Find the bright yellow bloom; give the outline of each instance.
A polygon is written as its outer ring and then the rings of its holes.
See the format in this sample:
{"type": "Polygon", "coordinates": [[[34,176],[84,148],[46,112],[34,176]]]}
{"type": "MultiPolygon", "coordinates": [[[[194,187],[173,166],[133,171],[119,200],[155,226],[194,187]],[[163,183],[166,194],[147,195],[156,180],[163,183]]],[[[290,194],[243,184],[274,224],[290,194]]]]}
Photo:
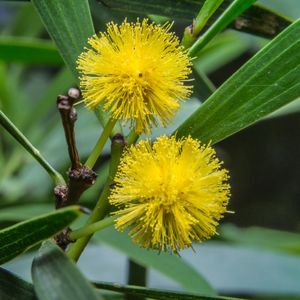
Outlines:
{"type": "Polygon", "coordinates": [[[104,109],[109,110],[114,118],[118,119],[131,120],[131,125],[135,125],[136,133],[150,132],[150,126],[160,124],[164,126],[172,119],[179,107],[179,100],[189,97],[191,86],[185,86],[184,82],[191,72],[191,63],[187,54],[179,44],[179,40],[174,33],[169,32],[171,24],[163,26],[153,24],[149,24],[146,19],[141,22],[131,23],[124,21],[120,26],[110,22],[107,27],[107,32],[92,36],[88,42],[91,47],[81,54],[78,59],[78,68],[82,75],[80,83],[87,107],[95,108],[100,102],[104,102],[104,109]]]}
{"type": "Polygon", "coordinates": [[[151,145],[149,141],[142,141],[136,146],[131,146],[124,154],[115,178],[116,185],[110,197],[110,203],[119,207],[119,211],[114,213],[121,215],[116,219],[116,228],[121,231],[127,227],[131,228],[129,234],[141,247],[173,252],[177,252],[191,245],[194,240],[200,242],[209,238],[216,233],[216,227],[226,210],[230,194],[230,187],[227,182],[229,177],[226,170],[221,167],[222,163],[215,157],[215,152],[210,146],[201,145],[199,141],[189,137],[179,140],[174,137],[161,136],[151,145]]]}

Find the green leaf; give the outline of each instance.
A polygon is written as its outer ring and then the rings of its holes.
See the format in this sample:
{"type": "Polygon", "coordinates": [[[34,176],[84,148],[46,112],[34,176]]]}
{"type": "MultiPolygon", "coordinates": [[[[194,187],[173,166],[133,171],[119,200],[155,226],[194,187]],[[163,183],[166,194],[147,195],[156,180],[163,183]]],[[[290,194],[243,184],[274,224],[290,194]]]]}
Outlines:
{"type": "Polygon", "coordinates": [[[155,251],[142,249],[137,245],[132,243],[132,242],[126,233],[120,233],[112,228],[108,228],[96,234],[95,236],[97,240],[105,243],[113,247],[126,254],[130,259],[139,264],[146,267],[150,267],[156,270],[180,284],[185,289],[190,292],[198,292],[212,296],[216,294],[212,287],[209,284],[194,268],[177,256],[164,253],[159,254],[155,251]]]}
{"type": "Polygon", "coordinates": [[[53,41],[55,42],[66,64],[72,71],[76,78],[78,74],[76,68],[76,62],[77,58],[87,44],[88,38],[94,34],[94,30],[88,4],[88,1],[84,0],[75,2],[72,0],[57,1],[39,0],[32,0],[32,2],[41,17],[44,24],[53,41]]]}
{"type": "Polygon", "coordinates": [[[42,64],[61,65],[63,62],[61,58],[54,45],[50,42],[43,40],[39,39],[27,38],[5,37],[0,37],[0,60],[7,62],[19,62],[29,64],[42,64]]]}
{"type": "Polygon", "coordinates": [[[0,213],[0,222],[7,221],[21,221],[38,216],[38,215],[46,213],[53,211],[53,204],[47,204],[41,203],[43,204],[31,204],[12,206],[1,208],[0,213]]]}
{"type": "Polygon", "coordinates": [[[210,42],[215,36],[229,25],[236,18],[251,6],[256,0],[233,0],[226,10],[220,16],[195,42],[188,51],[191,57],[196,56],[202,48],[210,42]]]}
{"type": "Polygon", "coordinates": [[[267,116],[266,118],[269,119],[285,116],[289,114],[298,113],[299,113],[300,109],[300,98],[299,98],[294,101],[283,107],[278,110],[277,110],[273,113],[267,116]]]}
{"type": "MultiPolygon", "coordinates": [[[[282,299],[293,299],[300,296],[300,287],[299,283],[300,273],[300,256],[293,255],[286,253],[280,253],[266,249],[258,248],[242,245],[227,244],[223,242],[209,241],[201,244],[194,244],[193,249],[187,249],[181,253],[181,259],[186,261],[207,278],[212,285],[218,290],[227,295],[260,295],[262,299],[269,299],[266,295],[278,295],[277,300],[282,299]]],[[[112,249],[104,244],[96,245],[94,244],[87,248],[85,254],[81,257],[80,264],[80,268],[87,274],[92,277],[94,281],[101,281],[111,279],[114,283],[114,279],[118,278],[118,282],[122,282],[126,281],[126,272],[127,266],[125,257],[121,251],[112,249]],[[104,270],[105,267],[105,274],[98,270],[104,270]]],[[[32,252],[29,253],[17,259],[6,264],[5,268],[20,275],[30,281],[28,272],[32,258],[32,252]]],[[[149,280],[152,286],[158,288],[178,289],[178,285],[167,278],[150,270],[149,275],[149,280]]],[[[203,292],[197,292],[203,294],[208,294],[203,292]]]]}
{"type": "Polygon", "coordinates": [[[220,227],[219,229],[220,237],[228,241],[240,244],[280,251],[297,254],[300,254],[300,234],[270,229],[258,227],[240,228],[231,224],[227,224],[220,227]]]}
{"type": "Polygon", "coordinates": [[[222,0],[211,0],[209,1],[205,1],[198,14],[195,20],[196,26],[195,24],[195,29],[193,29],[197,31],[198,34],[203,29],[207,22],[214,13],[222,3],[224,1],[222,0]]]}
{"type": "Polygon", "coordinates": [[[23,280],[12,273],[2,268],[0,268],[0,299],[7,300],[37,300],[37,299],[34,292],[32,284],[29,283],[23,280]]]}
{"type": "Polygon", "coordinates": [[[188,293],[168,291],[167,290],[153,289],[136,286],[128,285],[113,284],[104,282],[94,282],[93,284],[98,288],[125,294],[128,295],[146,297],[153,299],[168,300],[174,300],[178,299],[183,300],[219,300],[217,299],[224,300],[237,300],[241,298],[224,297],[220,296],[209,296],[193,293],[188,293]]]}
{"type": "Polygon", "coordinates": [[[84,277],[76,266],[65,254],[59,247],[48,241],[45,241],[40,249],[38,254],[34,259],[32,266],[32,276],[35,292],[40,300],[74,299],[79,300],[98,300],[103,299],[97,296],[91,284],[84,277]]]}
{"type": "Polygon", "coordinates": [[[178,128],[177,133],[178,137],[191,134],[193,137],[198,138],[204,142],[210,142],[215,143],[241,130],[281,107],[296,99],[300,93],[300,20],[289,26],[289,27],[259,52],[242,67],[231,77],[191,116],[178,128]]]}
{"type": "Polygon", "coordinates": [[[279,299],[289,299],[288,296],[292,298],[300,295],[300,287],[299,283],[300,273],[300,257],[284,253],[278,253],[265,249],[261,249],[240,245],[229,245],[223,242],[208,241],[200,245],[195,244],[194,249],[195,253],[190,249],[182,254],[183,258],[193,265],[201,270],[205,273],[216,288],[226,294],[232,294],[233,292],[238,295],[260,295],[262,299],[268,299],[267,295],[272,296],[277,295],[279,299]]]}
{"type": "Polygon", "coordinates": [[[71,206],[66,208],[60,209],[48,214],[43,215],[11,226],[0,231],[0,264],[8,261],[40,242],[51,237],[66,227],[81,215],[81,210],[79,206],[71,206]]]}
{"type": "Polygon", "coordinates": [[[183,36],[181,43],[183,47],[187,49],[188,48],[193,45],[193,44],[197,39],[208,21],[215,12],[219,7],[222,4],[223,0],[211,0],[209,1],[205,1],[198,14],[194,20],[193,21],[192,26],[189,26],[185,28],[183,36]]]}
{"type": "MultiPolygon", "coordinates": [[[[204,0],[193,1],[187,0],[163,0],[165,1],[157,0],[140,1],[134,0],[97,0],[113,10],[124,12],[133,12],[139,14],[152,14],[170,17],[173,19],[182,19],[191,22],[196,16],[201,6],[204,2],[204,0]]],[[[291,23],[291,21],[284,17],[259,5],[254,5],[236,19],[230,26],[231,28],[265,37],[274,37],[291,23]]],[[[225,0],[220,7],[208,22],[208,25],[212,24],[223,12],[227,7],[231,4],[232,0],[225,0]]]]}
{"type": "MultiPolygon", "coordinates": [[[[78,79],[78,73],[76,67],[77,58],[87,45],[88,38],[94,34],[94,30],[88,0],[76,1],[72,0],[56,1],[42,0],[32,0],[32,2],[40,16],[49,34],[56,45],[67,66],[69,67],[76,79],[78,79]]],[[[100,123],[104,126],[109,118],[109,114],[101,109],[95,111],[96,115],[99,119],[100,123]]],[[[115,134],[123,131],[118,123],[112,133],[115,134]]]]}

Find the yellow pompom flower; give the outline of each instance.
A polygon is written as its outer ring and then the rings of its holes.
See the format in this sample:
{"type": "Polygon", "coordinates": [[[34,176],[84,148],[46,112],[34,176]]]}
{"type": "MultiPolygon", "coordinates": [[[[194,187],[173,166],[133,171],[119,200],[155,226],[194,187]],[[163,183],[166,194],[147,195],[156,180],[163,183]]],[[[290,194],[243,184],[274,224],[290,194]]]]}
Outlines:
{"type": "Polygon", "coordinates": [[[216,227],[226,210],[230,194],[230,187],[228,183],[228,172],[222,167],[222,163],[216,158],[214,149],[207,145],[202,145],[199,141],[189,137],[178,140],[173,137],[161,136],[151,145],[149,141],[141,141],[138,145],[130,147],[122,157],[115,179],[116,186],[112,191],[110,198],[110,203],[118,207],[116,223],[116,228],[121,231],[128,227],[130,228],[129,235],[142,247],[177,253],[181,249],[191,246],[193,241],[201,242],[216,234],[216,227]]]}
{"type": "Polygon", "coordinates": [[[145,19],[141,22],[131,23],[125,21],[120,25],[109,23],[107,27],[107,32],[92,36],[88,41],[91,48],[84,51],[78,58],[78,68],[81,74],[80,83],[86,106],[93,109],[100,103],[104,103],[103,109],[110,111],[113,118],[118,119],[130,120],[137,133],[150,132],[151,125],[166,125],[174,116],[179,107],[179,101],[188,98],[192,86],[185,86],[184,82],[191,72],[191,63],[187,54],[180,45],[178,39],[174,33],[169,32],[171,24],[163,26],[150,23],[145,19]]]}

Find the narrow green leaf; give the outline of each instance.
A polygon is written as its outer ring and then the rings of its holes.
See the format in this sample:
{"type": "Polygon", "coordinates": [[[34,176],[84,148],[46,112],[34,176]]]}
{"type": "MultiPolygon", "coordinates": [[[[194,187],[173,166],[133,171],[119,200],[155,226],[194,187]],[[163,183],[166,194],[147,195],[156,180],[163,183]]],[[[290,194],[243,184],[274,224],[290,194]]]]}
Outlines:
{"type": "Polygon", "coordinates": [[[66,64],[72,71],[77,79],[76,62],[77,58],[87,44],[88,38],[94,34],[94,30],[87,0],[78,1],[74,2],[73,0],[56,1],[42,0],[32,0],[32,2],[41,17],[44,24],[53,41],[55,42],[66,64]]]}
{"type": "Polygon", "coordinates": [[[11,226],[0,231],[0,265],[8,261],[35,245],[51,237],[66,227],[81,215],[81,211],[79,206],[71,206],[66,208],[60,209],[48,214],[43,215],[11,226]]]}
{"type": "Polygon", "coordinates": [[[217,20],[204,32],[191,47],[188,52],[192,57],[196,56],[199,51],[206,45],[210,42],[211,39],[224,29],[237,17],[254,3],[257,0],[234,0],[217,20]]]}
{"type": "Polygon", "coordinates": [[[37,300],[34,291],[32,284],[29,283],[23,280],[12,273],[2,268],[0,268],[0,299],[7,300],[37,300]]]}
{"type": "Polygon", "coordinates": [[[118,232],[112,228],[108,228],[96,234],[95,237],[98,241],[103,242],[117,249],[125,254],[133,261],[148,268],[152,268],[156,270],[180,284],[185,289],[190,292],[198,292],[212,296],[216,294],[216,293],[206,280],[191,266],[186,262],[177,256],[164,253],[159,254],[155,251],[142,249],[137,245],[132,243],[132,242],[126,233],[123,234],[118,232]]]}
{"type": "MultiPolygon", "coordinates": [[[[113,10],[124,12],[133,12],[139,14],[152,14],[170,17],[173,19],[181,19],[192,22],[204,1],[204,0],[193,1],[187,0],[150,0],[146,1],[138,0],[97,0],[113,10]]],[[[257,35],[270,38],[276,36],[281,31],[289,25],[291,21],[284,17],[259,5],[254,5],[236,19],[230,26],[232,28],[236,30],[248,32],[257,35]]],[[[232,0],[224,0],[223,4],[218,9],[208,22],[208,25],[212,24],[224,11],[232,2],[232,0]]]]}
{"type": "Polygon", "coordinates": [[[300,20],[290,26],[251,59],[219,88],[209,99],[178,128],[177,133],[177,137],[191,135],[206,143],[210,141],[215,143],[241,130],[281,107],[296,99],[300,93],[300,20]]]}
{"type": "Polygon", "coordinates": [[[0,60],[7,62],[19,62],[27,64],[42,64],[61,65],[63,62],[55,46],[50,42],[40,39],[26,38],[6,37],[4,36],[0,38],[0,60]]]}
{"type": "Polygon", "coordinates": [[[291,253],[300,254],[300,234],[277,230],[258,227],[240,228],[230,224],[220,226],[219,231],[221,239],[232,242],[240,244],[280,251],[291,253]]]}
{"type": "Polygon", "coordinates": [[[184,31],[183,38],[182,37],[181,45],[186,49],[192,46],[199,36],[202,29],[204,28],[208,21],[215,12],[219,7],[222,4],[223,0],[206,0],[200,10],[198,14],[194,20],[192,26],[188,26],[184,31]]]}
{"type": "MultiPolygon", "coordinates": [[[[79,75],[77,71],[76,64],[77,58],[87,45],[88,38],[94,34],[94,30],[88,0],[76,1],[72,0],[56,1],[42,0],[31,0],[41,18],[49,34],[56,45],[67,66],[68,66],[77,80],[79,75]]],[[[100,108],[99,110],[95,110],[96,115],[103,127],[104,127],[108,119],[110,118],[108,113],[100,108]]],[[[118,122],[113,131],[113,134],[123,132],[118,122]]]]}
{"type": "Polygon", "coordinates": [[[40,249],[38,254],[34,259],[32,266],[32,276],[34,287],[36,294],[40,300],[74,299],[79,300],[101,300],[100,296],[97,296],[91,284],[84,277],[76,266],[65,254],[59,247],[48,241],[45,241],[40,249]]]}
{"type": "Polygon", "coordinates": [[[198,14],[195,20],[195,29],[197,33],[201,33],[200,32],[206,24],[207,22],[214,13],[222,3],[224,1],[222,0],[206,0],[203,5],[198,14]]]}
{"type": "Polygon", "coordinates": [[[224,300],[241,300],[240,298],[236,298],[219,296],[207,296],[202,294],[177,292],[157,289],[144,288],[139,286],[125,285],[115,284],[103,282],[93,282],[94,286],[100,289],[108,290],[128,295],[146,297],[153,299],[168,300],[174,300],[178,299],[183,300],[219,300],[217,299],[224,300]]]}

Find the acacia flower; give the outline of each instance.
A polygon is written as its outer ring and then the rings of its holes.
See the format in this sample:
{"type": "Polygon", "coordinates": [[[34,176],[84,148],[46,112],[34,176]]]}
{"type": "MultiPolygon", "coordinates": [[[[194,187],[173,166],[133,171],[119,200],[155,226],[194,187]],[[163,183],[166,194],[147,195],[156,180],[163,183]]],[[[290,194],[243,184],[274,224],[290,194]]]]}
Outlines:
{"type": "Polygon", "coordinates": [[[141,22],[131,23],[124,21],[120,26],[112,22],[107,25],[107,31],[91,37],[88,41],[91,49],[86,49],[78,58],[78,68],[81,73],[80,83],[86,106],[93,109],[102,101],[104,109],[110,111],[113,118],[118,119],[130,120],[137,133],[150,132],[151,125],[166,125],[174,116],[179,107],[179,101],[188,97],[192,86],[187,86],[183,84],[191,72],[191,63],[187,54],[180,45],[177,36],[169,31],[172,24],[162,26],[150,23],[146,19],[141,22]]]}
{"type": "Polygon", "coordinates": [[[177,252],[191,245],[194,240],[200,242],[209,238],[216,233],[216,227],[225,212],[230,193],[230,187],[228,181],[228,171],[221,167],[222,163],[216,158],[214,150],[208,145],[202,145],[199,141],[189,137],[178,140],[173,137],[161,136],[151,145],[149,141],[141,141],[138,145],[130,147],[125,153],[122,158],[115,178],[116,186],[112,191],[110,198],[110,203],[117,206],[119,210],[114,213],[118,215],[115,226],[121,231],[128,227],[130,228],[129,234],[134,242],[145,248],[151,248],[163,251],[177,252]]]}

